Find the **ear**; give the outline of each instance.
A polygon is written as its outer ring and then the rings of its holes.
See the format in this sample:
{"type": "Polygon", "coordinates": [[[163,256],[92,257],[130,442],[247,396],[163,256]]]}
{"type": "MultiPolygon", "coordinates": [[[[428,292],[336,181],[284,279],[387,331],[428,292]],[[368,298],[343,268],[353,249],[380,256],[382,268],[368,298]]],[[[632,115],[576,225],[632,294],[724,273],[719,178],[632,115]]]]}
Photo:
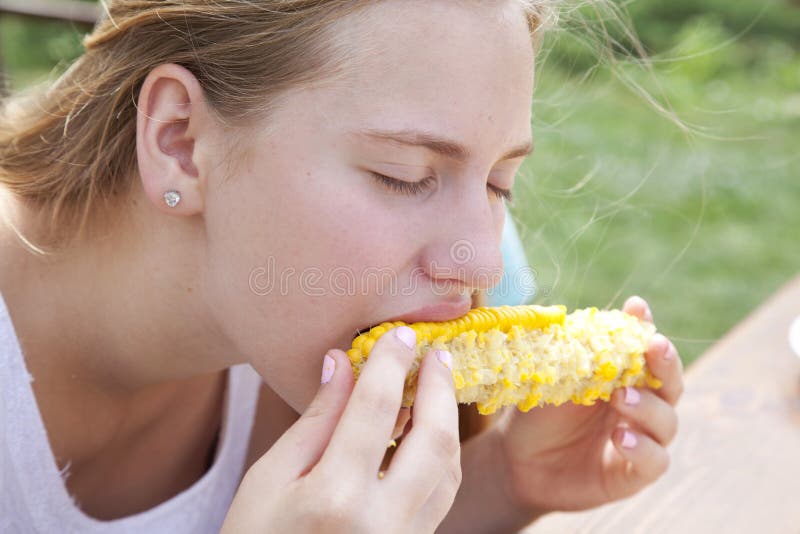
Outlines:
{"type": "Polygon", "coordinates": [[[208,123],[209,115],[201,86],[193,74],[183,67],[173,64],[164,64],[152,69],[143,83],[138,99],[136,146],[139,172],[145,194],[158,209],[170,214],[191,215],[203,212],[203,177],[195,162],[199,161],[195,139],[208,123]],[[180,195],[180,202],[174,207],[168,207],[164,196],[167,191],[177,191],[180,195]]]}

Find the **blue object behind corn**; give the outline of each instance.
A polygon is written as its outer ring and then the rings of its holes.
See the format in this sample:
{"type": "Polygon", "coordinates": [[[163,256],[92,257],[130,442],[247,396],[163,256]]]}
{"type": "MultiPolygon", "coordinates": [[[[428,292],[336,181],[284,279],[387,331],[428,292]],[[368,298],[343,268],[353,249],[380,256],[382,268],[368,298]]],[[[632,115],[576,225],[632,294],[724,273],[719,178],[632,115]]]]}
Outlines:
{"type": "Polygon", "coordinates": [[[487,291],[487,305],[492,306],[528,304],[532,302],[537,290],[535,271],[530,267],[514,221],[507,209],[503,232],[501,248],[504,266],[502,277],[500,283],[487,291]]]}

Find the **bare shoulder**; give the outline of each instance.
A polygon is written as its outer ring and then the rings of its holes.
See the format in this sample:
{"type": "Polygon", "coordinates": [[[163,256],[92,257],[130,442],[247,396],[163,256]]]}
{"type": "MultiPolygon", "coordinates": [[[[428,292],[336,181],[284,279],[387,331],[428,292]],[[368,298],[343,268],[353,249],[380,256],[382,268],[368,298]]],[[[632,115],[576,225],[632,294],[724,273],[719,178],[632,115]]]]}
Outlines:
{"type": "Polygon", "coordinates": [[[298,413],[292,408],[266,384],[262,384],[257,403],[255,417],[245,463],[245,471],[268,450],[299,417],[298,413]]]}

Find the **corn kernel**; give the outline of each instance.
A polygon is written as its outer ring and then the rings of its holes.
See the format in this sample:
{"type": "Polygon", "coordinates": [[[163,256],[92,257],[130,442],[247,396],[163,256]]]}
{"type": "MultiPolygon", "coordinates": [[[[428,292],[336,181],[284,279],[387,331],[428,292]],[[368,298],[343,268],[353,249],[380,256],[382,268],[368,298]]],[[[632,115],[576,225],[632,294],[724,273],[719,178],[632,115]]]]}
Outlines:
{"type": "MultiPolygon", "coordinates": [[[[644,354],[649,339],[655,332],[653,325],[617,310],[600,310],[594,307],[566,314],[566,307],[529,305],[492,308],[475,308],[456,320],[436,323],[415,323],[410,325],[418,334],[418,359],[432,347],[448,349],[454,356],[453,374],[457,402],[476,403],[479,413],[490,414],[503,406],[515,404],[522,412],[544,404],[559,405],[570,401],[577,404],[592,405],[598,400],[608,401],[613,389],[627,385],[661,387],[661,382],[647,370],[644,354]]],[[[356,378],[380,334],[386,331],[385,325],[398,326],[403,322],[385,323],[356,338],[347,354],[353,364],[356,378]]],[[[416,392],[416,373],[407,381],[403,397],[403,406],[411,406],[416,392]]]]}

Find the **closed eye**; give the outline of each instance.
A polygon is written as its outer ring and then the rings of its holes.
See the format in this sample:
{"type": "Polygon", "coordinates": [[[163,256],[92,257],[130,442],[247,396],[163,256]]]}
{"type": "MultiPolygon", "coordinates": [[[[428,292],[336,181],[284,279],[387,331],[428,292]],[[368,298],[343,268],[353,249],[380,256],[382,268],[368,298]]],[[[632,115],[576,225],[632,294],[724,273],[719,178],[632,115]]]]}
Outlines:
{"type": "Polygon", "coordinates": [[[434,187],[436,179],[433,177],[427,177],[418,182],[410,182],[396,179],[374,172],[369,173],[380,183],[386,187],[391,191],[410,196],[418,195],[426,192],[434,187]]]}
{"type": "Polygon", "coordinates": [[[489,189],[498,197],[496,198],[501,198],[510,203],[513,202],[513,197],[512,193],[510,189],[506,189],[500,188],[491,184],[488,184],[489,189]]]}
{"type": "MultiPolygon", "coordinates": [[[[428,192],[435,186],[435,177],[427,177],[420,181],[416,182],[410,182],[392,178],[374,171],[370,171],[371,176],[391,191],[410,196],[414,196],[428,192]]],[[[508,202],[513,202],[513,196],[511,190],[498,187],[492,184],[487,184],[487,186],[494,195],[498,198],[506,200],[508,202]]]]}

